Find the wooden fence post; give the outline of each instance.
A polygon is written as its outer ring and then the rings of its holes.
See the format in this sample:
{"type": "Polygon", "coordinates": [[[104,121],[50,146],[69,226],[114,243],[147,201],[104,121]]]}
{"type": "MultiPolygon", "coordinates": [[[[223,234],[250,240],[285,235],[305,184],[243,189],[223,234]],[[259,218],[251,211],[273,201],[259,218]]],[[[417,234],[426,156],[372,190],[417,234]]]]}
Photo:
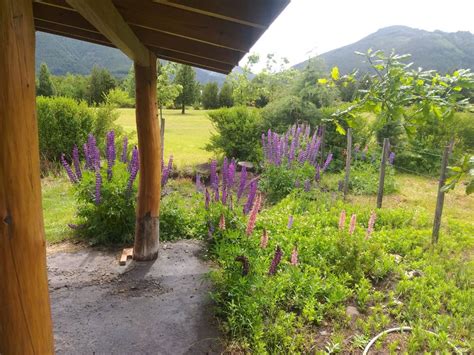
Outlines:
{"type": "Polygon", "coordinates": [[[439,232],[441,224],[441,220],[443,209],[445,192],[441,190],[445,184],[446,178],[446,174],[449,158],[455,140],[451,140],[449,144],[445,148],[442,159],[440,173],[438,188],[437,202],[436,207],[433,226],[432,237],[432,244],[437,244],[439,237],[439,232]]]}
{"type": "Polygon", "coordinates": [[[351,128],[348,128],[347,133],[347,140],[346,157],[345,174],[344,187],[343,194],[345,200],[348,192],[349,179],[351,162],[352,144],[352,133],[351,128]]]}
{"type": "Polygon", "coordinates": [[[322,124],[321,127],[321,135],[320,152],[320,156],[321,156],[320,161],[320,165],[321,167],[324,163],[324,157],[325,139],[325,132],[326,128],[325,124],[322,124]]]}
{"type": "Polygon", "coordinates": [[[377,199],[377,208],[381,208],[382,206],[383,195],[384,189],[384,185],[385,173],[386,163],[388,155],[390,145],[389,140],[388,138],[384,138],[383,145],[381,161],[379,181],[377,199]]]}

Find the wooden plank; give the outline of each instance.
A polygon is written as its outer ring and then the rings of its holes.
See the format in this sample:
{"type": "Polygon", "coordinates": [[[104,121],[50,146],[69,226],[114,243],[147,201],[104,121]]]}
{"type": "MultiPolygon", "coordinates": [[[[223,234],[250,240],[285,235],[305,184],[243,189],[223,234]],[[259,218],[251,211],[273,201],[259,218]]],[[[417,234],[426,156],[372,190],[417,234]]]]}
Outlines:
{"type": "Polygon", "coordinates": [[[159,243],[159,210],[161,194],[161,148],[159,123],[157,115],[157,107],[156,86],[157,82],[156,61],[154,54],[150,53],[149,66],[145,67],[135,63],[136,103],[136,119],[138,140],[140,167],[136,226],[133,258],[140,261],[151,260],[157,258],[159,243]]]}
{"type": "Polygon", "coordinates": [[[31,0],[1,0],[0,6],[0,214],[0,354],[53,354],[53,338],[46,265],[46,246],[42,212],[38,133],[35,103],[35,41],[32,6],[31,0]]]}
{"type": "Polygon", "coordinates": [[[346,157],[345,174],[344,185],[343,194],[345,200],[348,192],[350,174],[352,146],[352,132],[351,128],[347,128],[347,138],[346,157]]]}
{"type": "Polygon", "coordinates": [[[60,24],[47,22],[39,19],[35,19],[35,26],[36,30],[55,34],[68,37],[90,42],[97,44],[115,47],[106,37],[99,33],[80,29],[76,28],[71,28],[60,24]]]}
{"type": "Polygon", "coordinates": [[[289,3],[289,0],[258,0],[246,1],[224,0],[209,0],[205,1],[199,0],[152,0],[155,2],[163,4],[214,17],[247,25],[264,29],[268,27],[273,21],[289,3]]]}
{"type": "Polygon", "coordinates": [[[445,192],[441,189],[444,187],[446,180],[446,173],[450,155],[454,144],[454,140],[451,140],[449,144],[445,148],[442,159],[440,171],[440,175],[438,187],[437,202],[435,212],[432,234],[432,243],[435,244],[438,242],[439,237],[439,233],[441,225],[441,221],[444,203],[445,192]]]}
{"type": "Polygon", "coordinates": [[[385,169],[390,147],[389,139],[384,137],[383,146],[381,160],[380,171],[378,188],[377,201],[377,208],[381,208],[382,204],[384,189],[385,169]]]}
{"type": "Polygon", "coordinates": [[[120,266],[125,266],[127,261],[133,257],[133,248],[124,248],[121,255],[119,263],[120,266]]]}
{"type": "Polygon", "coordinates": [[[187,38],[243,52],[247,52],[264,32],[264,30],[257,28],[204,15],[165,5],[149,1],[121,0],[114,0],[115,5],[127,23],[187,38]]]}
{"type": "Polygon", "coordinates": [[[117,10],[111,0],[66,0],[68,4],[78,11],[82,16],[96,28],[118,48],[123,52],[131,59],[142,66],[146,66],[150,65],[149,61],[149,51],[140,41],[124,20],[121,15],[117,10]]]}

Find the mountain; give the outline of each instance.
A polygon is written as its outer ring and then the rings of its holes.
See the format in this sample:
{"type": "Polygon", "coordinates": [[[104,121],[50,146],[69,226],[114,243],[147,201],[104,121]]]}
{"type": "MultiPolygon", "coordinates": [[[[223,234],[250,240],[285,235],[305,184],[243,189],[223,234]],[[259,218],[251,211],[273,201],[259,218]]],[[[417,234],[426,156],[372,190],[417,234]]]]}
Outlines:
{"type": "MultiPolygon", "coordinates": [[[[124,54],[117,49],[50,34],[40,32],[36,32],[36,67],[37,73],[42,62],[46,63],[53,74],[58,75],[63,75],[67,73],[79,74],[88,75],[94,65],[106,68],[115,76],[121,78],[127,75],[132,63],[124,54]]],[[[212,81],[218,82],[219,86],[225,81],[226,75],[196,68],[196,79],[202,84],[212,81]]]]}
{"type": "MultiPolygon", "coordinates": [[[[443,73],[451,72],[461,68],[474,70],[474,34],[462,31],[451,33],[436,31],[432,32],[403,26],[392,26],[383,28],[352,44],[319,55],[329,68],[337,65],[342,73],[348,73],[356,69],[363,71],[368,70],[368,65],[363,62],[364,57],[354,54],[355,50],[364,53],[370,48],[376,50],[380,49],[388,53],[393,49],[399,54],[412,54],[410,61],[414,61],[414,67],[421,67],[426,70],[433,69],[443,73]]],[[[296,68],[301,69],[307,65],[308,61],[295,65],[296,68]]]]}

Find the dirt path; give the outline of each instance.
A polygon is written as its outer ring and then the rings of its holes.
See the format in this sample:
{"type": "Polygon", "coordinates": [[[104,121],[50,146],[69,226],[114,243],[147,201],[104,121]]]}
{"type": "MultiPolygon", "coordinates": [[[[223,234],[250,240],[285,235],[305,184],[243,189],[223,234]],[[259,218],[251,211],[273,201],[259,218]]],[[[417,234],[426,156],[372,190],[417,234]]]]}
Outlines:
{"type": "Polygon", "coordinates": [[[204,276],[209,270],[209,265],[199,257],[203,245],[196,241],[181,241],[162,245],[158,260],[150,263],[131,263],[125,267],[119,267],[117,259],[118,253],[100,251],[88,249],[71,252],[56,252],[48,255],[48,267],[56,348],[57,354],[189,354],[220,353],[219,333],[213,315],[212,305],[209,297],[210,283],[204,276]]]}

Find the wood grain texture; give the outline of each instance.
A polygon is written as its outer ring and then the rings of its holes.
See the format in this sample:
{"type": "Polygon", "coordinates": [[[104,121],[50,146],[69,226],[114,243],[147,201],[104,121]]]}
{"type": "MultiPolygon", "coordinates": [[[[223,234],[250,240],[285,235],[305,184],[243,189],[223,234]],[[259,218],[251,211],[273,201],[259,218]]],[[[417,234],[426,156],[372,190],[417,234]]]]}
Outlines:
{"type": "Polygon", "coordinates": [[[114,5],[111,0],[65,0],[76,10],[118,48],[123,52],[131,59],[142,66],[147,66],[151,64],[147,62],[149,58],[147,48],[141,42],[122,17],[114,5]]]}
{"type": "MultiPolygon", "coordinates": [[[[140,164],[139,185],[136,228],[133,259],[141,261],[154,259],[158,256],[159,238],[159,210],[161,194],[161,153],[160,130],[157,114],[156,79],[156,64],[144,67],[135,62],[136,102],[136,118],[140,164]]],[[[150,52],[150,63],[156,63],[156,56],[150,52]]]]}
{"type": "Polygon", "coordinates": [[[1,0],[0,6],[0,214],[0,354],[52,354],[54,350],[47,277],[45,240],[42,210],[39,159],[38,129],[35,113],[35,39],[31,0],[1,0]]]}

